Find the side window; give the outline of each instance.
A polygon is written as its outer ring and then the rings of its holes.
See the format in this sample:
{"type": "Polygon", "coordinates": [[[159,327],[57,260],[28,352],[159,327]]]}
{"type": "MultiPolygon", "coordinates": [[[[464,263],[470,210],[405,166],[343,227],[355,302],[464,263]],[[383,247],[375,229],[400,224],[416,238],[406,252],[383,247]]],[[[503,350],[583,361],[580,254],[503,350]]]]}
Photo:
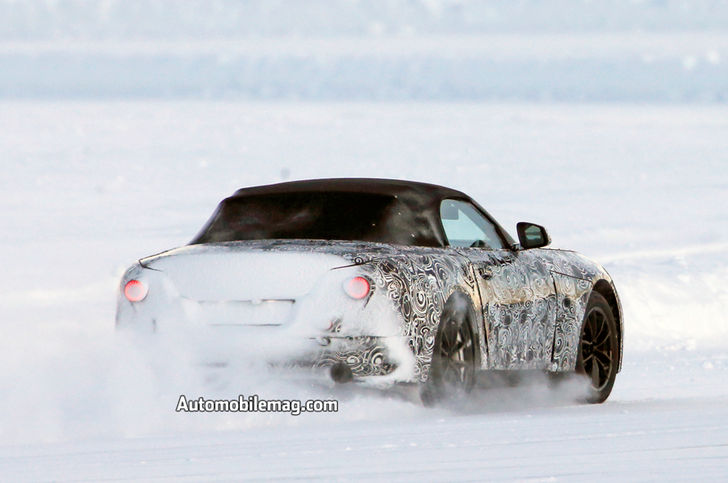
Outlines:
{"type": "Polygon", "coordinates": [[[457,247],[477,247],[495,249],[505,248],[494,225],[487,219],[471,204],[463,201],[446,199],[442,201],[440,207],[440,215],[442,224],[450,246],[457,247]]]}

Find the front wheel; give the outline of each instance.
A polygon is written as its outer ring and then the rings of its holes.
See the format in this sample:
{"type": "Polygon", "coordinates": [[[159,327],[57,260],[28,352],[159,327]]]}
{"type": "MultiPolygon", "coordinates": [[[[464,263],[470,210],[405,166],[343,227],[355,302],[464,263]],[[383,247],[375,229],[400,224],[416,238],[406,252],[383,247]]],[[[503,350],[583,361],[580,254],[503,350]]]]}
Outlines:
{"type": "Polygon", "coordinates": [[[593,292],[589,299],[581,331],[576,364],[576,372],[583,375],[589,380],[589,392],[586,400],[591,403],[603,403],[611,393],[616,377],[618,366],[619,354],[616,322],[612,310],[605,298],[597,292],[593,292]]]}
{"type": "Polygon", "coordinates": [[[461,302],[456,301],[446,305],[436,335],[428,381],[421,391],[421,399],[425,405],[432,406],[443,400],[465,395],[472,390],[475,380],[476,342],[472,325],[472,307],[461,302]]]}

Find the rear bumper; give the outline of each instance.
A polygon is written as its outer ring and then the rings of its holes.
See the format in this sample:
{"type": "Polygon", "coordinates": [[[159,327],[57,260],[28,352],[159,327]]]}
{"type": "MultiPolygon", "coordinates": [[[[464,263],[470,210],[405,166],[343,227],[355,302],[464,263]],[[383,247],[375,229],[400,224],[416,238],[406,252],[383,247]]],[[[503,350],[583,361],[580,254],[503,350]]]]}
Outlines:
{"type": "Polygon", "coordinates": [[[167,323],[150,320],[142,322],[138,320],[133,323],[117,323],[117,330],[121,332],[145,333],[150,337],[170,343],[188,355],[189,359],[205,366],[215,367],[234,366],[251,362],[262,362],[277,367],[297,367],[310,369],[318,373],[329,373],[328,369],[337,364],[343,364],[351,371],[353,382],[371,386],[386,387],[396,383],[417,382],[415,371],[416,364],[414,355],[408,344],[408,338],[401,336],[349,336],[322,334],[315,336],[292,331],[284,326],[212,326],[206,325],[190,326],[184,323],[172,328],[167,323]]]}

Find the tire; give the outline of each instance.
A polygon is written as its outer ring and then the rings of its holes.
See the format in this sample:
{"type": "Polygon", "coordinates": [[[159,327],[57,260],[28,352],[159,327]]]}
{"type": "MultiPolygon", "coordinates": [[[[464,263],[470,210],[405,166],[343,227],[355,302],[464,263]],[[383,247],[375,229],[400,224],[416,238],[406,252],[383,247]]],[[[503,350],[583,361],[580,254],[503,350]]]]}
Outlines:
{"type": "Polygon", "coordinates": [[[617,327],[612,310],[605,298],[597,292],[592,292],[588,302],[580,334],[579,344],[577,351],[576,372],[586,378],[589,384],[586,401],[590,403],[602,403],[609,397],[615,381],[619,362],[619,350],[617,334],[617,327]]]}
{"type": "Polygon", "coordinates": [[[428,380],[420,392],[421,400],[425,406],[433,406],[447,400],[459,399],[467,396],[475,384],[476,372],[476,360],[478,344],[473,327],[474,313],[471,302],[460,297],[449,299],[442,313],[435,339],[428,380]]]}

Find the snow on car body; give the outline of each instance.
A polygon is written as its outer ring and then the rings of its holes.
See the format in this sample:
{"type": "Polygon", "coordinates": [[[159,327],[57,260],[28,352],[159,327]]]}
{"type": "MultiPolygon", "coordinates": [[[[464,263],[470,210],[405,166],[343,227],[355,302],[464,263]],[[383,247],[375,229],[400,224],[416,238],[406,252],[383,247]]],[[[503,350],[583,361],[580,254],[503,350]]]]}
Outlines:
{"type": "Polygon", "coordinates": [[[191,332],[210,360],[223,362],[236,354],[249,353],[269,360],[330,367],[333,379],[376,383],[415,382],[430,388],[471,387],[477,371],[538,369],[556,372],[580,371],[590,377],[594,392],[592,401],[606,399],[621,365],[622,311],[612,279],[600,265],[574,252],[541,248],[550,242],[544,228],[530,223],[518,223],[519,245],[484,209],[462,192],[439,186],[405,181],[368,179],[330,179],[292,182],[242,189],[223,201],[203,229],[189,245],[142,259],[123,275],[116,325],[169,334],[191,332]]]}

